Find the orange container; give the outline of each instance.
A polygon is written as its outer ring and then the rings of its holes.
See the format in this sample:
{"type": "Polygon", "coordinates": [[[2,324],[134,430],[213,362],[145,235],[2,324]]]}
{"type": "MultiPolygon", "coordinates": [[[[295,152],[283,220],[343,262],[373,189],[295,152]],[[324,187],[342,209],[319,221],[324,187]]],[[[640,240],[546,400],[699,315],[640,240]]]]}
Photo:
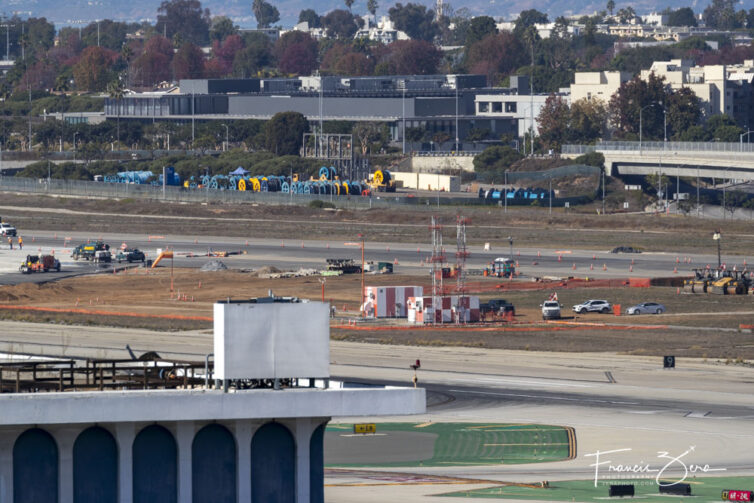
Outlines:
{"type": "Polygon", "coordinates": [[[620,316],[621,314],[621,306],[620,304],[617,304],[613,305],[613,312],[615,316],[620,316]]]}

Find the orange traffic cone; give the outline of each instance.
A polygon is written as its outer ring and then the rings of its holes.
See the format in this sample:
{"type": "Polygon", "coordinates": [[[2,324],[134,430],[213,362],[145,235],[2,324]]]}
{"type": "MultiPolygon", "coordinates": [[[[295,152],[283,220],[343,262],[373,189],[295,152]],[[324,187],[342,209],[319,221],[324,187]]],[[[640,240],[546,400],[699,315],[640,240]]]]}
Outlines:
{"type": "Polygon", "coordinates": [[[633,272],[633,267],[634,266],[630,265],[629,270],[629,272],[633,272]]]}
{"type": "Polygon", "coordinates": [[[590,270],[593,270],[593,264],[590,264],[590,270]]]}
{"type": "Polygon", "coordinates": [[[674,267],[673,272],[674,273],[676,273],[677,275],[678,270],[677,272],[677,267],[674,267]]]}
{"type": "Polygon", "coordinates": [[[607,269],[606,264],[603,263],[603,271],[606,271],[607,269]]]}
{"type": "Polygon", "coordinates": [[[573,263],[572,268],[572,270],[576,270],[576,265],[577,264],[573,263]]]}
{"type": "Polygon", "coordinates": [[[394,265],[398,265],[399,264],[397,258],[395,258],[394,261],[394,265]]]}

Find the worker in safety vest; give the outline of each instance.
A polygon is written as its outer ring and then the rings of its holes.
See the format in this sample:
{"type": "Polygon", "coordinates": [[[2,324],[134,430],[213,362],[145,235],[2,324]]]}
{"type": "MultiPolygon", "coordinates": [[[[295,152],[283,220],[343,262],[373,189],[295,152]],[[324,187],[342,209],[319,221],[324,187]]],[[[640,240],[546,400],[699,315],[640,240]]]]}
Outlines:
{"type": "Polygon", "coordinates": [[[22,250],[23,248],[23,240],[21,236],[18,237],[18,241],[19,249],[22,250]]]}

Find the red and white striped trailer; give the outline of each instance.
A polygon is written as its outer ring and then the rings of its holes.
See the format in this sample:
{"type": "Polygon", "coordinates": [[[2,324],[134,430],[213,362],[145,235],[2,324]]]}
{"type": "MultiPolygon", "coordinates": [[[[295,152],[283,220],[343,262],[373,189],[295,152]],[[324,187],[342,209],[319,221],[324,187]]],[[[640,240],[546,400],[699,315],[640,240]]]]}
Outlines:
{"type": "Polygon", "coordinates": [[[438,305],[433,307],[433,297],[413,297],[408,300],[408,321],[411,323],[421,324],[430,323],[451,323],[460,322],[467,323],[480,321],[480,305],[478,296],[454,296],[438,297],[438,305]]]}
{"type": "Polygon", "coordinates": [[[412,297],[421,297],[423,294],[423,287],[419,286],[365,286],[365,301],[363,309],[367,317],[382,318],[405,318],[408,314],[408,299],[412,297]]]}

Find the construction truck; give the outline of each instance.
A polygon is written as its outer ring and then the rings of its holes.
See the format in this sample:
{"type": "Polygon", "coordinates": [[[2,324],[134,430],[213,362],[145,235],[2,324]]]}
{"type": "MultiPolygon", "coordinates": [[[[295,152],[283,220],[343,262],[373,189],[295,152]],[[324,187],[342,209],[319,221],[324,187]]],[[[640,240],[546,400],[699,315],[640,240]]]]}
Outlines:
{"type": "Polygon", "coordinates": [[[498,257],[486,267],[483,272],[483,276],[505,277],[510,278],[515,275],[515,261],[509,258],[498,257]]]}
{"type": "Polygon", "coordinates": [[[109,251],[110,246],[101,241],[97,241],[96,243],[90,243],[82,244],[78,246],[73,250],[72,255],[73,260],[84,259],[88,261],[95,259],[96,252],[101,251],[109,251]]]}
{"type": "Polygon", "coordinates": [[[53,270],[59,272],[61,269],[60,261],[51,255],[27,255],[26,259],[21,265],[19,269],[20,272],[26,274],[30,274],[34,272],[47,272],[53,270]]]}
{"type": "Polygon", "coordinates": [[[748,271],[722,270],[719,279],[714,280],[708,288],[708,292],[720,295],[738,295],[747,294],[752,283],[748,271]]]}
{"type": "Polygon", "coordinates": [[[328,271],[340,271],[344,274],[361,273],[362,271],[361,265],[355,263],[354,259],[340,259],[328,258],[327,260],[326,258],[327,268],[328,271]]]}
{"type": "Polygon", "coordinates": [[[690,279],[684,280],[683,291],[687,293],[707,293],[710,285],[717,279],[716,276],[717,270],[713,270],[701,268],[693,268],[694,277],[690,279]]]}

